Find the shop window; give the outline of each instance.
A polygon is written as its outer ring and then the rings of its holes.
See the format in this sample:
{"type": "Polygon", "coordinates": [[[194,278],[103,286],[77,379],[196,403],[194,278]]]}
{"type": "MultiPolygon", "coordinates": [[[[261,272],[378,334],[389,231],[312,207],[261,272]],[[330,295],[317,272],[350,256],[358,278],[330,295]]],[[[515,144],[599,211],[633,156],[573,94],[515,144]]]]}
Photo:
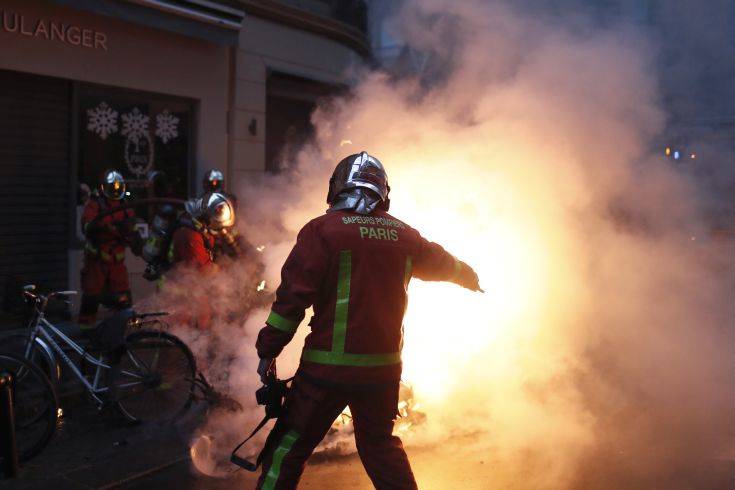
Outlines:
{"type": "Polygon", "coordinates": [[[334,85],[277,72],[271,72],[268,77],[266,87],[267,92],[266,105],[266,170],[273,173],[277,173],[287,167],[287,162],[293,161],[298,152],[314,135],[314,129],[311,120],[311,116],[319,103],[329,99],[346,93],[346,86],[334,85]]]}
{"type": "Polygon", "coordinates": [[[126,177],[131,198],[140,198],[153,196],[186,198],[190,187],[191,157],[194,139],[192,134],[193,114],[193,104],[191,100],[160,95],[94,86],[80,86],[78,94],[78,182],[95,189],[106,169],[115,168],[126,177]],[[154,171],[163,172],[166,177],[164,187],[158,182],[153,186],[149,178],[154,171]]]}

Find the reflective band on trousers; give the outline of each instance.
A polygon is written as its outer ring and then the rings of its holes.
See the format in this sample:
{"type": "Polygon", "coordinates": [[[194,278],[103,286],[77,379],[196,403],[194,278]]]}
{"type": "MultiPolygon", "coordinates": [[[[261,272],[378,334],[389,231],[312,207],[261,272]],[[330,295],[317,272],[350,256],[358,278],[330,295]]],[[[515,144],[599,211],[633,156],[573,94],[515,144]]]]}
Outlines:
{"type": "Polygon", "coordinates": [[[380,354],[361,354],[345,353],[345,346],[348,317],[348,310],[350,295],[350,288],[352,259],[350,250],[342,250],[340,256],[338,275],[337,294],[333,332],[332,351],[304,350],[302,356],[303,360],[322,364],[366,367],[396,364],[401,361],[400,352],[380,354]]]}
{"type": "Polygon", "coordinates": [[[273,490],[279,478],[283,459],[290,450],[300,435],[295,431],[291,430],[283,436],[278,446],[275,450],[272,457],[271,465],[264,481],[262,488],[262,490],[273,490]]]}
{"type": "Polygon", "coordinates": [[[85,243],[85,250],[92,255],[100,256],[103,261],[108,262],[120,262],[124,261],[125,257],[125,252],[118,252],[113,255],[107,252],[98,250],[89,243],[85,243]]]}

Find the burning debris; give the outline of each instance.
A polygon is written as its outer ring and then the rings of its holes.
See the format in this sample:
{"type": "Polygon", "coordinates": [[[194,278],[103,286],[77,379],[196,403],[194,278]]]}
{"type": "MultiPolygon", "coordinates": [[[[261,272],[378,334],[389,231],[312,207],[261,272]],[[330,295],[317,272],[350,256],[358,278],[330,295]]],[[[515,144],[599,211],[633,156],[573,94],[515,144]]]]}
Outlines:
{"type": "MultiPolygon", "coordinates": [[[[354,429],[352,423],[352,415],[348,406],[334,422],[329,432],[315,452],[327,455],[337,455],[355,452],[354,437],[353,439],[354,429]]],[[[399,395],[399,401],[397,409],[398,415],[394,429],[394,434],[405,435],[426,422],[426,414],[420,410],[420,404],[415,401],[413,389],[407,382],[401,381],[399,395]]]]}

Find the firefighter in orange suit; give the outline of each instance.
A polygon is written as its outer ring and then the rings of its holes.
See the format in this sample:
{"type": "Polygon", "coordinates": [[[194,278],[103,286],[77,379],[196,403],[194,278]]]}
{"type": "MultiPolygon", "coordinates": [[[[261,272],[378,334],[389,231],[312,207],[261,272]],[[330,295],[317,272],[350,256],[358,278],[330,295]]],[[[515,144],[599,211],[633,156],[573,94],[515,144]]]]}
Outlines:
{"type": "Polygon", "coordinates": [[[90,226],[91,222],[100,214],[123,206],[126,188],[124,179],[118,171],[110,170],[105,173],[99,195],[90,198],[85,205],[81,220],[86,239],[83,267],[81,271],[81,283],[82,295],[79,316],[79,322],[83,328],[93,328],[100,303],[115,309],[130,307],[132,303],[128,271],[125,265],[125,249],[134,236],[134,224],[135,214],[132,209],[127,209],[107,215],[90,226]]]}
{"type": "Polygon", "coordinates": [[[353,418],[357,449],[373,485],[379,489],[414,489],[416,484],[400,439],[392,434],[397,408],[401,373],[402,323],[407,303],[407,286],[412,277],[433,281],[449,281],[474,291],[481,291],[477,275],[470,266],[456,259],[437,244],[427,241],[416,230],[387,213],[389,205],[387,176],[381,163],[365,152],[344,158],[337,166],[330,181],[327,213],[309,222],[298,234],[297,241],[282,269],[282,280],[265,327],[259,333],[256,346],[260,360],[258,371],[264,382],[275,370],[275,359],[290,340],[309,307],[313,306],[314,315],[310,322],[311,332],[306,338],[300,364],[285,403],[283,413],[269,436],[262,456],[263,468],[257,487],[264,489],[292,489],[297,485],[306,461],[344,408],[349,405],[353,418]]]}

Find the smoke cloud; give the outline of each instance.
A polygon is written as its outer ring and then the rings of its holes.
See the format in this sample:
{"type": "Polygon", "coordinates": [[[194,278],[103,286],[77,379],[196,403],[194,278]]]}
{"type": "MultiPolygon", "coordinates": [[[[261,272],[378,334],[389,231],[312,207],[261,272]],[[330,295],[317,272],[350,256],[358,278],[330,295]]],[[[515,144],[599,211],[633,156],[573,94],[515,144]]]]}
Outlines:
{"type": "MultiPolygon", "coordinates": [[[[312,117],[316,135],[280,173],[239,192],[245,202],[242,233],[255,245],[263,244],[264,273],[227,267],[208,294],[233,308],[233,315],[212,327],[229,360],[213,373],[227,373],[226,383],[251,414],[214,416],[202,431],[216,434],[224,452],[259,415],[251,398],[256,385],[254,339],[267,314],[267,306],[249,312],[247,323],[236,312],[248,302],[232,295],[230,286],[257,283],[261,274],[274,289],[280,267],[302,225],[324,211],[327,181],[334,166],[345,155],[365,150],[378,157],[388,169],[392,190],[392,213],[476,268],[487,295],[473,294],[448,284],[412,282],[404,352],[404,377],[413,387],[426,421],[403,435],[407,445],[431,445],[461,438],[473,454],[494,454],[521,488],[688,488],[724,485],[718,463],[731,447],[734,414],[731,245],[711,239],[699,181],[662,159],[653,147],[667,123],[656,80],[657,47],[640,28],[620,22],[601,24],[582,14],[563,19],[544,8],[522,10],[513,2],[424,0],[405,2],[392,20],[402,39],[426,57],[419,73],[398,77],[364,70],[350,96],[323,103],[312,117]]],[[[295,369],[305,329],[303,325],[280,365],[282,376],[295,369]]]]}

